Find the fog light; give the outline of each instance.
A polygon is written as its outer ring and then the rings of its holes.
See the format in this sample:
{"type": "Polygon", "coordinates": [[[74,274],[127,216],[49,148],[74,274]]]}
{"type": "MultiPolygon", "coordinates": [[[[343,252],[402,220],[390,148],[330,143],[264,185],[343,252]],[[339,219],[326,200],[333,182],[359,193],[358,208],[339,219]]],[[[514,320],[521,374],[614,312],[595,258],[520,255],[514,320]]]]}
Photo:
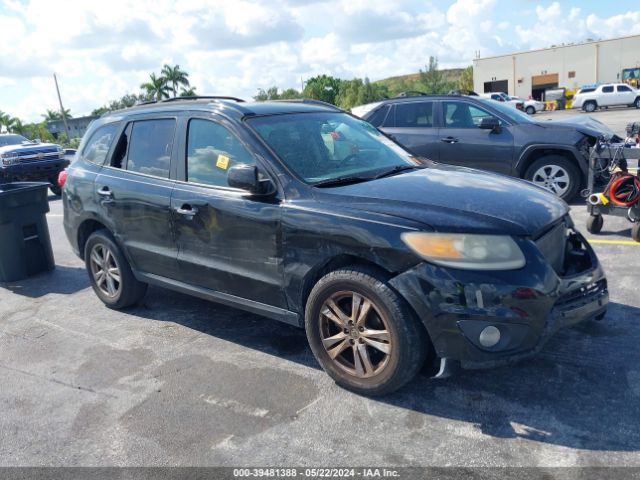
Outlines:
{"type": "Polygon", "coordinates": [[[501,334],[500,336],[500,331],[497,327],[493,326],[488,326],[482,330],[479,336],[479,343],[484,347],[490,348],[496,345],[500,340],[501,334]]]}

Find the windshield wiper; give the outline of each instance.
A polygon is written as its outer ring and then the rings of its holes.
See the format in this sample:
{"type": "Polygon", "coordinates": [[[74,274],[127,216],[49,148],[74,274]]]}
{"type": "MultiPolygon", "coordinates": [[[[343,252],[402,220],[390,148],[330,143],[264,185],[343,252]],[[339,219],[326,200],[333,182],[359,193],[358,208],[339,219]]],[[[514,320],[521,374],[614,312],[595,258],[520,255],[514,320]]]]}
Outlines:
{"type": "Polygon", "coordinates": [[[343,176],[318,182],[312,185],[315,187],[327,187],[352,184],[363,182],[367,181],[372,180],[372,177],[356,176],[343,176]]]}
{"type": "Polygon", "coordinates": [[[377,179],[393,175],[409,170],[426,168],[426,166],[414,165],[398,165],[390,169],[382,172],[373,177],[373,179],[377,179]]]}

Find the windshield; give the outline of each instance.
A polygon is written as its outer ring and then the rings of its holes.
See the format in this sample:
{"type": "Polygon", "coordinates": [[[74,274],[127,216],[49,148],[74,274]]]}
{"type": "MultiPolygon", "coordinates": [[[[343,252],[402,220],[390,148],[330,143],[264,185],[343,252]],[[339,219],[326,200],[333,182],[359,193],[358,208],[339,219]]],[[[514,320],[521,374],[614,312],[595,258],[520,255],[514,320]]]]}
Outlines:
{"type": "Polygon", "coordinates": [[[0,136],[0,146],[16,145],[20,145],[23,142],[28,142],[28,140],[24,137],[20,135],[10,134],[12,135],[4,135],[0,136]]]}
{"type": "Polygon", "coordinates": [[[493,101],[484,99],[480,101],[485,102],[493,108],[509,119],[517,123],[534,123],[526,113],[522,112],[511,105],[507,104],[503,104],[493,101]]]}
{"type": "Polygon", "coordinates": [[[285,164],[307,183],[315,184],[345,177],[364,177],[371,179],[381,172],[392,168],[413,167],[419,164],[418,160],[403,149],[388,139],[369,123],[354,118],[343,113],[322,112],[266,116],[249,119],[249,123],[285,164]]]}

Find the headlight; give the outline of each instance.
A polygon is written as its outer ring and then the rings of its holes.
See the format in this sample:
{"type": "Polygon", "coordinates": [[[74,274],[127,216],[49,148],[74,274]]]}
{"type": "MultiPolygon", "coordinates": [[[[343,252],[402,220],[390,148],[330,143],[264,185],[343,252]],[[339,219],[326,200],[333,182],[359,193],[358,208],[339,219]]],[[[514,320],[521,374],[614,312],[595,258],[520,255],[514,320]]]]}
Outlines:
{"type": "Polygon", "coordinates": [[[401,237],[405,244],[414,252],[429,262],[439,265],[462,269],[475,270],[512,270],[522,268],[526,263],[523,253],[513,239],[508,236],[468,234],[454,234],[419,232],[404,232],[401,237]]]}

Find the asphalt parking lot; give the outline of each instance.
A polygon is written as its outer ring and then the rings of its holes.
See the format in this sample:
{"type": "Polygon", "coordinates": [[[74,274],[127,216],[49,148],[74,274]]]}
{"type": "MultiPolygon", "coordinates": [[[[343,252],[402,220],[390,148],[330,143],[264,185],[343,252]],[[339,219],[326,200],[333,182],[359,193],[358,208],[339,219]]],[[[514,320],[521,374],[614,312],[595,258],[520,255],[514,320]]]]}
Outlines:
{"type": "MultiPolygon", "coordinates": [[[[270,320],[158,288],[150,288],[142,305],[122,313],[106,309],[91,290],[83,264],[71,251],[63,232],[61,200],[50,196],[49,224],[56,262],[55,272],[0,286],[0,466],[137,466],[200,465],[251,466],[640,466],[640,296],[638,292],[640,245],[630,242],[630,223],[621,217],[606,218],[602,235],[588,235],[608,274],[611,302],[606,319],[559,332],[538,356],[514,366],[484,371],[464,372],[454,378],[434,380],[421,376],[400,392],[381,399],[367,399],[340,389],[320,370],[309,349],[303,331],[270,320]]],[[[640,120],[638,109],[600,111],[593,114],[622,134],[627,121],[640,120]]],[[[578,201],[571,207],[574,220],[583,233],[587,216],[586,207],[578,201]]],[[[554,112],[537,117],[559,119],[578,112],[554,112]]]]}

